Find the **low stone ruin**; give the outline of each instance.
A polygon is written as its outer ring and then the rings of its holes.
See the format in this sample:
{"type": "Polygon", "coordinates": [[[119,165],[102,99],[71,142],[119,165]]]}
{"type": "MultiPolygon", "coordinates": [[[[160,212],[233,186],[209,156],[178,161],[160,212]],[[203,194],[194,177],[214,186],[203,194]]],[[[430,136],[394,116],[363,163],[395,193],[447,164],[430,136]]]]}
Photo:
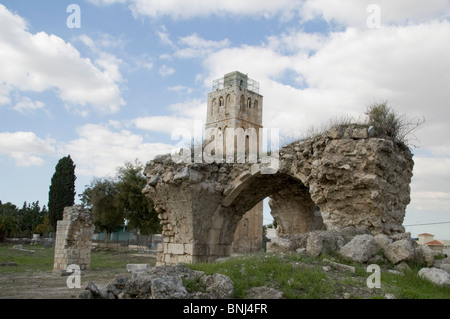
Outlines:
{"type": "Polygon", "coordinates": [[[318,256],[330,254],[337,254],[353,262],[364,263],[384,263],[389,262],[394,265],[398,265],[402,263],[414,261],[424,266],[429,267],[433,265],[435,253],[427,246],[418,245],[416,241],[411,238],[410,233],[401,233],[389,236],[384,234],[379,234],[373,235],[369,230],[362,228],[348,227],[340,231],[316,231],[300,234],[274,238],[267,245],[267,252],[304,252],[313,256],[318,256]]]}
{"type": "Polygon", "coordinates": [[[90,268],[91,255],[92,239],[94,231],[94,227],[91,214],[81,206],[64,207],[63,218],[64,219],[57,222],[57,226],[55,246],[54,265],[54,272],[65,272],[68,266],[74,264],[79,266],[82,271],[90,268]]]}
{"type": "Polygon", "coordinates": [[[173,266],[161,266],[133,271],[131,278],[123,276],[117,276],[103,288],[98,288],[93,282],[89,282],[85,289],[78,297],[82,299],[225,299],[232,298],[234,291],[234,284],[228,276],[217,273],[213,275],[207,275],[201,271],[194,271],[184,265],[177,265],[173,266]],[[186,282],[201,286],[203,291],[189,292],[185,285],[186,282]]]}
{"type": "Polygon", "coordinates": [[[348,261],[366,264],[392,264],[395,270],[401,272],[410,269],[409,264],[413,263],[423,267],[419,272],[419,276],[431,281],[439,285],[450,285],[450,258],[435,260],[435,256],[439,254],[425,245],[419,245],[413,240],[408,232],[389,236],[384,234],[380,234],[372,235],[370,231],[363,228],[348,227],[340,231],[314,231],[306,233],[281,237],[277,237],[267,244],[267,252],[272,253],[278,253],[291,252],[304,253],[317,257],[323,255],[337,255],[348,261]]]}

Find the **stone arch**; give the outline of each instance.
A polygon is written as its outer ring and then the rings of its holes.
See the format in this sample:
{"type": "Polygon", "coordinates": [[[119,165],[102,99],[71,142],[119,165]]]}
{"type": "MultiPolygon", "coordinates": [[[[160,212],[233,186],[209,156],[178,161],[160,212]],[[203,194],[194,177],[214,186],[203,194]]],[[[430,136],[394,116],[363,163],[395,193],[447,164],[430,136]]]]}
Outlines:
{"type": "Polygon", "coordinates": [[[233,189],[224,200],[221,204],[227,207],[232,207],[237,215],[245,212],[248,207],[252,207],[266,197],[270,197],[269,205],[271,206],[272,216],[277,220],[279,227],[278,232],[280,236],[293,233],[301,233],[324,228],[319,208],[312,199],[308,189],[298,177],[286,173],[268,174],[261,174],[261,171],[257,171],[252,174],[247,172],[243,173],[233,184],[233,189]]]}
{"type": "Polygon", "coordinates": [[[383,233],[389,235],[404,232],[402,224],[406,208],[410,200],[410,184],[414,164],[410,150],[385,139],[368,137],[367,128],[358,126],[333,127],[317,137],[294,142],[280,149],[278,167],[271,171],[262,163],[175,163],[169,155],[158,156],[148,163],[144,172],[147,178],[147,185],[144,191],[153,201],[163,227],[164,244],[158,248],[158,264],[170,264],[184,262],[213,261],[218,258],[230,255],[234,231],[242,216],[264,198],[271,196],[274,208],[281,224],[280,231],[285,234],[312,230],[319,226],[331,230],[339,230],[349,226],[366,228],[374,234],[383,233]],[[303,224],[289,230],[289,223],[294,224],[303,220],[303,224]],[[297,215],[288,215],[285,211],[299,211],[297,215]]]}

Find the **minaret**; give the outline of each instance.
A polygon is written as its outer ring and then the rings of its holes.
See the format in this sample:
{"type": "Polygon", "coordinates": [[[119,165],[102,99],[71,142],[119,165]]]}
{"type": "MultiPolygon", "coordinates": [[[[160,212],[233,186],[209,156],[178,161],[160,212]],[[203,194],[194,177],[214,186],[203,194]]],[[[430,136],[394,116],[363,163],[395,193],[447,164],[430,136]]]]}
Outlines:
{"type": "MultiPolygon", "coordinates": [[[[256,132],[257,141],[259,141],[259,129],[262,128],[262,118],[263,96],[259,94],[259,82],[251,79],[246,75],[237,71],[225,74],[223,78],[218,79],[213,82],[212,92],[208,93],[207,110],[205,129],[212,128],[216,128],[225,133],[227,128],[242,128],[244,131],[250,128],[254,128],[256,132]]],[[[233,252],[237,253],[254,252],[262,250],[263,220],[263,202],[260,202],[243,216],[235,231],[233,245],[233,252]]]]}
{"type": "Polygon", "coordinates": [[[257,133],[262,126],[262,115],[263,97],[259,93],[259,83],[251,79],[246,75],[237,71],[225,74],[223,78],[213,81],[213,90],[208,95],[206,128],[216,127],[224,132],[226,128],[242,128],[245,130],[250,127],[256,128],[257,133]]]}

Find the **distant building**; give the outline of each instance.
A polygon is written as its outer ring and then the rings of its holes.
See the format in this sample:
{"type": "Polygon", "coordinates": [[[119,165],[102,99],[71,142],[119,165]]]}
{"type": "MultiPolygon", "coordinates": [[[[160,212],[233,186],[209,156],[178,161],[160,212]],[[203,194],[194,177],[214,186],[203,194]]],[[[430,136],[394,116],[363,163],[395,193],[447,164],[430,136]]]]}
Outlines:
{"type": "Polygon", "coordinates": [[[432,250],[438,252],[448,255],[450,255],[450,241],[448,240],[440,240],[434,239],[434,235],[427,233],[423,233],[418,235],[418,244],[421,245],[425,245],[429,246],[432,250]]]}
{"type": "Polygon", "coordinates": [[[418,244],[420,245],[424,245],[426,243],[434,240],[434,235],[427,233],[423,233],[418,235],[418,244]]]}

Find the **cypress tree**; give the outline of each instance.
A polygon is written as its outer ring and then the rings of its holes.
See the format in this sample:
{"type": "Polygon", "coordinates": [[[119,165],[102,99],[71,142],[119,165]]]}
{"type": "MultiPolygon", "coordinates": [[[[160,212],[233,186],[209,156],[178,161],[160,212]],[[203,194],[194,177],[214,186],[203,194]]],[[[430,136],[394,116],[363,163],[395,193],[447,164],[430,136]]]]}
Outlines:
{"type": "Polygon", "coordinates": [[[56,230],[57,221],[63,219],[63,211],[65,207],[74,205],[75,201],[75,182],[76,178],[75,173],[75,165],[69,154],[67,157],[64,157],[59,160],[55,168],[55,172],[51,179],[51,184],[49,190],[49,194],[48,211],[49,217],[52,227],[56,230]]]}

